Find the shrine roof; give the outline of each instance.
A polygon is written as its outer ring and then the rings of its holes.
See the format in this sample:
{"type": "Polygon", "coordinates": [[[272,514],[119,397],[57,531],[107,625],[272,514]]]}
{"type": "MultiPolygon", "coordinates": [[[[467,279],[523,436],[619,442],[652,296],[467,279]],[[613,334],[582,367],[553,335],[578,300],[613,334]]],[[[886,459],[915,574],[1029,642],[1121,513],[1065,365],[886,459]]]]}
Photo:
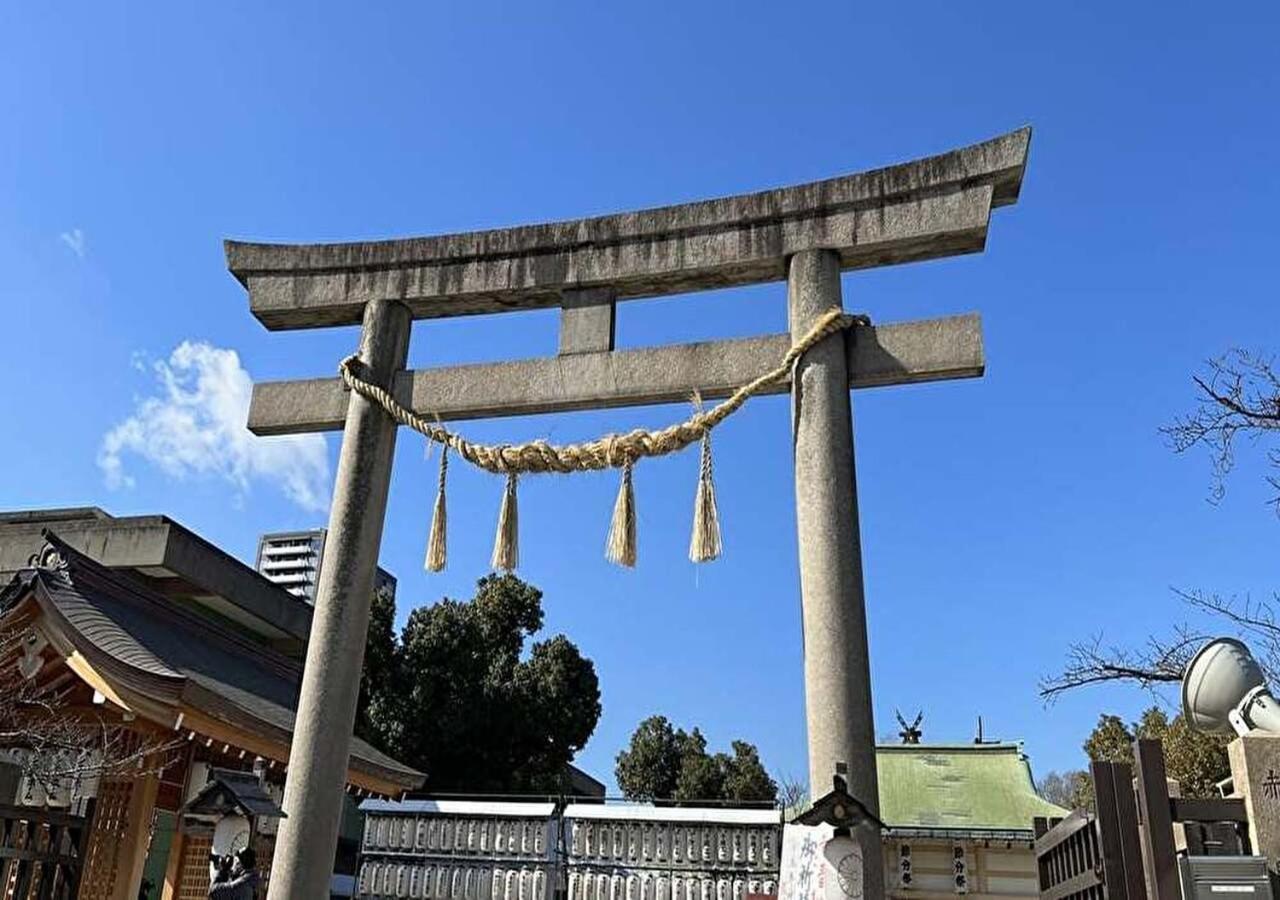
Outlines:
{"type": "MultiPolygon", "coordinates": [[[[985,744],[881,745],[876,748],[881,818],[891,834],[964,839],[1031,840],[1035,816],[1065,817],[1069,812],[1037,796],[1028,759],[1018,741],[985,744]]],[[[668,807],[637,803],[568,803],[562,812],[565,819],[620,820],[646,822],[689,822],[732,825],[781,825],[783,812],[774,808],[668,807]]],[[[509,800],[463,801],[426,798],[400,801],[370,800],[361,805],[362,812],[378,814],[462,814],[486,816],[551,816],[552,805],[509,800]]]]}
{"type": "Polygon", "coordinates": [[[925,744],[881,745],[876,748],[881,817],[891,829],[926,829],[967,831],[1031,831],[1034,816],[1065,816],[1068,812],[1036,795],[1029,762],[1019,742],[988,744],[929,745],[925,744]]]}
{"type": "Polygon", "coordinates": [[[188,814],[224,814],[235,812],[248,816],[284,817],[283,811],[271,797],[258,777],[251,772],[215,768],[210,770],[210,781],[182,807],[181,812],[188,814]]]}
{"type": "Polygon", "coordinates": [[[259,641],[301,655],[311,625],[312,607],[239,560],[165,515],[115,516],[95,507],[0,511],[0,584],[25,567],[30,556],[42,549],[44,528],[53,528],[61,541],[110,569],[123,572],[176,605],[194,606],[208,613],[208,617],[228,620],[258,636],[259,641]]]}
{"type": "MultiPolygon", "coordinates": [[[[63,644],[63,655],[75,650],[121,694],[137,695],[159,710],[196,710],[237,731],[261,737],[287,747],[291,739],[301,674],[300,664],[174,603],[123,571],[106,568],[46,531],[49,555],[39,564],[18,572],[0,592],[0,615],[8,612],[32,597],[63,644]]],[[[351,769],[408,788],[420,785],[423,776],[357,738],[352,738],[351,769]]]]}

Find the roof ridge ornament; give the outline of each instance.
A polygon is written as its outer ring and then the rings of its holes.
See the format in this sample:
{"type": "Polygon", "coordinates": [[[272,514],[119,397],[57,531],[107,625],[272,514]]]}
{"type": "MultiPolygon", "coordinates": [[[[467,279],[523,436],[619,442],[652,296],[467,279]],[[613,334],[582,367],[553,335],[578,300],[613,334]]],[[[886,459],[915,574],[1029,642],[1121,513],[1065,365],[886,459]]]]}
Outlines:
{"type": "Polygon", "coordinates": [[[923,710],[919,711],[913,722],[909,724],[899,711],[895,709],[895,716],[902,729],[899,733],[903,745],[916,745],[920,744],[922,736],[921,724],[923,720],[923,710]]]}
{"type": "Polygon", "coordinates": [[[52,573],[65,580],[69,579],[69,564],[66,557],[61,551],[61,547],[46,534],[44,543],[39,551],[30,555],[26,567],[52,573]]]}

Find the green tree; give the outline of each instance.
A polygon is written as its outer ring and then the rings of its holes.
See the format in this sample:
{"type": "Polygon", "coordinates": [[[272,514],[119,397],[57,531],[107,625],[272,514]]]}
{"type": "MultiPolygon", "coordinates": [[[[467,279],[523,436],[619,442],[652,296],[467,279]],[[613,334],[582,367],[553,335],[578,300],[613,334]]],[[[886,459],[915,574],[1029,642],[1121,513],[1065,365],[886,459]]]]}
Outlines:
{"type": "Polygon", "coordinates": [[[412,611],[393,652],[393,663],[381,682],[370,686],[366,713],[368,733],[375,744],[427,774],[427,789],[435,791],[478,791],[558,790],[566,766],[591,736],[601,712],[599,686],[593,664],[562,634],[532,644],[524,657],[525,645],[543,627],[542,592],[512,575],[490,575],[479,580],[475,597],[469,601],[444,600],[412,611]]]}
{"type": "Polygon", "coordinates": [[[686,803],[724,799],[724,766],[720,755],[711,756],[707,750],[707,741],[696,726],[687,736],[682,731],[677,733],[680,746],[680,768],[674,795],[675,800],[686,803]]]}
{"type": "Polygon", "coordinates": [[[725,799],[736,802],[755,801],[776,801],[778,794],[778,786],[768,774],[761,761],[756,746],[743,741],[733,741],[731,745],[733,752],[732,757],[726,757],[723,764],[725,773],[723,785],[725,799]]]}
{"type": "Polygon", "coordinates": [[[648,801],[675,797],[680,771],[682,743],[668,719],[660,714],[643,720],[632,735],[628,749],[619,753],[616,759],[615,774],[619,787],[627,798],[648,801]]]}
{"type": "Polygon", "coordinates": [[[701,801],[776,802],[778,788],[761,763],[756,747],[748,742],[735,741],[731,744],[732,754],[709,752],[705,736],[696,727],[689,732],[676,728],[663,716],[653,716],[641,722],[632,735],[628,748],[617,755],[615,777],[625,797],[637,800],[693,803],[701,801]]]}
{"type": "Polygon", "coordinates": [[[1070,810],[1093,810],[1095,806],[1095,796],[1091,775],[1086,771],[1081,770],[1072,773],[1068,801],[1065,805],[1070,810]]]}
{"type": "Polygon", "coordinates": [[[396,725],[390,718],[394,711],[380,708],[387,700],[385,687],[395,679],[397,646],[394,627],[395,611],[394,593],[389,589],[376,590],[371,605],[355,724],[356,735],[385,749],[394,742],[394,737],[384,732],[396,725]]]}
{"type": "Polygon", "coordinates": [[[1226,746],[1235,735],[1212,734],[1195,731],[1180,713],[1171,720],[1161,709],[1153,707],[1145,711],[1135,730],[1139,737],[1159,739],[1163,745],[1167,775],[1179,782],[1184,797],[1212,797],[1218,795],[1216,784],[1231,774],[1226,746]]]}
{"type": "MultiPolygon", "coordinates": [[[[1102,715],[1094,729],[1084,743],[1083,748],[1090,760],[1133,763],[1132,743],[1135,738],[1157,739],[1162,742],[1167,777],[1178,781],[1183,797],[1211,797],[1217,795],[1216,784],[1230,774],[1226,746],[1232,736],[1197,732],[1191,728],[1180,713],[1171,720],[1159,707],[1152,706],[1143,712],[1138,722],[1128,726],[1116,715],[1102,715]]],[[[1094,806],[1092,782],[1086,773],[1081,772],[1082,779],[1073,788],[1074,806],[1091,810],[1094,806]]]]}
{"type": "Polygon", "coordinates": [[[1122,762],[1132,762],[1132,745],[1134,734],[1118,715],[1103,714],[1099,719],[1098,723],[1084,743],[1083,750],[1090,761],[1122,762]]]}
{"type": "MultiPolygon", "coordinates": [[[[1132,745],[1135,732],[1118,716],[1104,713],[1081,747],[1089,761],[1123,762],[1133,764],[1132,745]]],[[[1066,787],[1070,808],[1093,811],[1097,808],[1092,778],[1087,771],[1081,771],[1066,787]]]]}

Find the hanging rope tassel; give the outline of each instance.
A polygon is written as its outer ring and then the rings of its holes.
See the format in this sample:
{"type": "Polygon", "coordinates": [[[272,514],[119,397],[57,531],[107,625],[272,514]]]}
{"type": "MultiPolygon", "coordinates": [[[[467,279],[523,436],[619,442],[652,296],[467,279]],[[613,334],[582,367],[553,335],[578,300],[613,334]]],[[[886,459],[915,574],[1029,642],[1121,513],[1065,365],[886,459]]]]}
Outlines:
{"type": "Polygon", "coordinates": [[[510,572],[517,568],[519,559],[518,544],[517,474],[508,473],[500,510],[496,537],[490,567],[510,572]]]}
{"type": "Polygon", "coordinates": [[[722,545],[718,511],[713,478],[710,430],[703,434],[701,445],[700,474],[695,497],[693,526],[688,556],[692,562],[699,563],[714,560],[721,555],[722,545]]]}
{"type": "Polygon", "coordinates": [[[606,544],[606,558],[613,563],[632,568],[636,563],[636,521],[634,493],[632,479],[632,461],[628,460],[623,466],[620,488],[615,504],[610,528],[606,544]]]}
{"type": "Polygon", "coordinates": [[[440,572],[445,568],[447,544],[446,532],[447,524],[446,493],[446,477],[448,461],[448,448],[446,444],[442,449],[438,483],[438,491],[434,506],[424,567],[430,572],[440,572]]]}

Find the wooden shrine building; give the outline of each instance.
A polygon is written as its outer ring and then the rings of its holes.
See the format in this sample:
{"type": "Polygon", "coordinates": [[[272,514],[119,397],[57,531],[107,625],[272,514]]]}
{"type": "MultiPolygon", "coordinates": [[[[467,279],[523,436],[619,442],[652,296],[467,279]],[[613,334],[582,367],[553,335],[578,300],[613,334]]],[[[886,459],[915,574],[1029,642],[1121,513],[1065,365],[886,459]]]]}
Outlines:
{"type": "MultiPolygon", "coordinates": [[[[21,829],[4,823],[4,847],[23,843],[27,857],[41,848],[39,813],[16,813],[32,805],[64,807],[51,815],[83,823],[78,846],[64,849],[60,888],[42,896],[136,900],[145,881],[153,887],[141,896],[179,900],[207,896],[212,829],[178,813],[208,784],[211,770],[252,772],[256,758],[262,791],[277,804],[282,796],[310,615],[305,603],[163,516],[117,519],[95,510],[0,515],[0,632],[14,637],[0,666],[22,665],[21,675],[52,691],[67,715],[90,715],[135,738],[139,747],[155,748],[134,777],[118,772],[69,784],[53,798],[40,786],[18,784],[0,809],[25,822],[21,829]],[[14,564],[25,550],[26,563],[14,564]]],[[[346,775],[347,791],[360,796],[397,797],[422,783],[422,775],[358,740],[353,740],[346,775]]],[[[27,874],[0,846],[4,896],[16,896],[15,885],[56,878],[49,867],[27,874]]],[[[260,869],[269,877],[275,828],[266,826],[253,834],[260,869]]]]}

